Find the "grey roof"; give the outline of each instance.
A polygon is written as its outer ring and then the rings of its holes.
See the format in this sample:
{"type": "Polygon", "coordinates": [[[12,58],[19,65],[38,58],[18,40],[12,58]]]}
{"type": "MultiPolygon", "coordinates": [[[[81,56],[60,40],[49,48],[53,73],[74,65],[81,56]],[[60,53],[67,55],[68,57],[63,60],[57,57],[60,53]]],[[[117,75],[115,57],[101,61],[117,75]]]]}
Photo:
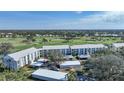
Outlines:
{"type": "Polygon", "coordinates": [[[41,58],[37,60],[40,62],[47,62],[48,60],[49,59],[41,58]]]}
{"type": "Polygon", "coordinates": [[[29,64],[33,67],[39,67],[43,65],[43,63],[39,62],[34,62],[31,64],[29,64]]]}
{"type": "Polygon", "coordinates": [[[33,47],[31,48],[20,51],[10,54],[7,55],[11,57],[15,60],[18,61],[20,58],[32,53],[36,52],[37,50],[37,49],[33,47]]]}
{"type": "Polygon", "coordinates": [[[48,78],[52,80],[52,79],[57,80],[64,80],[67,74],[68,73],[55,71],[44,69],[39,69],[32,73],[32,76],[35,76],[36,79],[36,75],[38,79],[41,79],[43,76],[45,80],[46,79],[47,81],[48,78]],[[41,78],[39,78],[40,76],[41,78]]]}
{"type": "Polygon", "coordinates": [[[38,51],[43,50],[43,48],[39,48],[37,49],[38,51]]]}
{"type": "Polygon", "coordinates": [[[78,55],[79,58],[89,58],[91,56],[89,55],[78,55]]]}
{"type": "Polygon", "coordinates": [[[63,63],[59,65],[61,66],[74,66],[81,65],[79,61],[66,61],[63,63]]]}
{"type": "Polygon", "coordinates": [[[82,45],[75,45],[71,46],[71,49],[84,48],[101,48],[106,47],[102,44],[86,44],[82,45]]]}
{"type": "Polygon", "coordinates": [[[65,56],[63,57],[65,58],[75,58],[71,55],[67,55],[65,56]]]}
{"type": "Polygon", "coordinates": [[[43,50],[47,50],[56,49],[69,49],[69,45],[54,45],[52,46],[43,46],[43,50]]]}
{"type": "Polygon", "coordinates": [[[122,47],[124,47],[124,43],[113,43],[112,45],[117,48],[122,47]]]}

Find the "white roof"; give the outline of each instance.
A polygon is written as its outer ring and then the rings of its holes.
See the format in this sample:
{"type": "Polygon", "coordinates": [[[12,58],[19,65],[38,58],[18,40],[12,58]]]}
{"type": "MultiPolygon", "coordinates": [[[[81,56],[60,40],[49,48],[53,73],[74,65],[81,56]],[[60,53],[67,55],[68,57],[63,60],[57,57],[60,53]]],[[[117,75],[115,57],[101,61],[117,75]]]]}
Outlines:
{"type": "Polygon", "coordinates": [[[63,63],[59,65],[61,66],[74,66],[81,65],[79,61],[66,61],[63,63]]]}
{"type": "Polygon", "coordinates": [[[122,47],[124,46],[124,43],[113,43],[112,45],[117,48],[122,47]]]}
{"type": "Polygon", "coordinates": [[[48,59],[41,58],[39,59],[38,60],[38,61],[45,62],[49,61],[48,60],[48,59]]]}
{"type": "Polygon", "coordinates": [[[43,65],[43,63],[39,62],[34,62],[31,64],[30,65],[34,67],[39,67],[43,65]]]}
{"type": "MultiPolygon", "coordinates": [[[[32,76],[34,76],[42,77],[46,78],[46,81],[48,77],[50,79],[61,80],[65,80],[65,78],[67,74],[68,73],[55,71],[44,69],[40,69],[36,70],[36,71],[32,73],[32,76]]],[[[40,79],[42,78],[37,78],[40,79]]],[[[37,77],[35,77],[35,78],[36,78],[37,77]]]]}
{"type": "Polygon", "coordinates": [[[79,58],[89,58],[91,56],[89,55],[78,55],[79,58]]]}
{"type": "Polygon", "coordinates": [[[10,54],[7,55],[11,57],[15,60],[18,61],[20,58],[32,53],[36,52],[37,50],[37,49],[33,47],[31,48],[20,51],[10,54]]]}
{"type": "Polygon", "coordinates": [[[75,45],[71,46],[71,49],[84,48],[101,48],[106,47],[102,44],[86,44],[82,45],[75,45]]]}
{"type": "Polygon", "coordinates": [[[52,46],[43,46],[43,50],[47,50],[56,49],[69,49],[69,45],[54,45],[52,46]]]}
{"type": "Polygon", "coordinates": [[[39,48],[37,49],[38,51],[43,50],[43,48],[39,48]]]}
{"type": "Polygon", "coordinates": [[[75,58],[71,55],[67,55],[65,56],[63,57],[65,58],[75,58]]]}

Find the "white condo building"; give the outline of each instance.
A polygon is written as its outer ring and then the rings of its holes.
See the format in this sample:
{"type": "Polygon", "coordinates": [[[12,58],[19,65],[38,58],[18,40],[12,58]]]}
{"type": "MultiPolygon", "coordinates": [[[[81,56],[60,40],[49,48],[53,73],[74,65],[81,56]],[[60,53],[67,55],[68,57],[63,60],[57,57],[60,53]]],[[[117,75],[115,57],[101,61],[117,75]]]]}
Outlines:
{"type": "Polygon", "coordinates": [[[119,48],[124,47],[124,43],[114,43],[113,42],[112,47],[115,51],[121,49],[119,48]]]}
{"type": "Polygon", "coordinates": [[[74,54],[79,55],[89,55],[95,53],[97,51],[99,51],[105,48],[106,48],[106,46],[102,44],[86,44],[82,45],[75,45],[71,46],[72,55],[74,52],[74,54]]]}
{"type": "Polygon", "coordinates": [[[45,55],[46,55],[51,51],[57,51],[61,52],[64,56],[69,55],[71,55],[71,50],[69,45],[54,45],[52,46],[43,46],[43,49],[42,47],[44,54],[45,55]]]}
{"type": "Polygon", "coordinates": [[[15,70],[19,68],[32,63],[38,58],[39,58],[40,54],[38,50],[36,48],[32,47],[33,48],[26,49],[21,51],[6,55],[5,57],[4,55],[3,61],[4,65],[8,68],[15,70]]]}
{"type": "Polygon", "coordinates": [[[114,43],[111,45],[115,48],[117,48],[124,47],[124,43],[114,43]]]}
{"type": "Polygon", "coordinates": [[[92,54],[99,50],[99,51],[107,47],[102,44],[86,44],[84,45],[75,45],[71,46],[67,45],[58,45],[48,46],[44,46],[41,48],[37,49],[33,47],[33,48],[26,49],[21,51],[6,55],[5,57],[4,55],[3,61],[4,65],[8,68],[15,69],[17,69],[26,65],[31,64],[40,58],[41,56],[48,55],[49,52],[52,51],[57,51],[61,52],[64,56],[69,56],[73,55],[73,53],[77,55],[82,57],[86,58],[90,57],[88,55],[92,54]]]}

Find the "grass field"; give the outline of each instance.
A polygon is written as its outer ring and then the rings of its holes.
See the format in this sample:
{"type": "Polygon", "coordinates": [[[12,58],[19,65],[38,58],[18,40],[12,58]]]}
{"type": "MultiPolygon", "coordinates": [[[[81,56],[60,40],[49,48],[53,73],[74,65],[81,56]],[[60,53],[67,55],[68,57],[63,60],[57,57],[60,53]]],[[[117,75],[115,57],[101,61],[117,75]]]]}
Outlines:
{"type": "Polygon", "coordinates": [[[104,44],[111,44],[115,42],[124,42],[120,39],[122,38],[116,37],[82,37],[76,38],[69,40],[62,39],[59,37],[35,37],[35,39],[36,41],[28,43],[23,42],[21,42],[27,38],[0,38],[0,43],[10,43],[15,47],[10,51],[13,52],[25,49],[30,47],[34,47],[39,48],[43,46],[44,45],[67,45],[65,44],[71,45],[86,44],[101,44],[99,43],[104,44]],[[47,42],[42,42],[42,39],[45,38],[49,41],[47,42]]]}

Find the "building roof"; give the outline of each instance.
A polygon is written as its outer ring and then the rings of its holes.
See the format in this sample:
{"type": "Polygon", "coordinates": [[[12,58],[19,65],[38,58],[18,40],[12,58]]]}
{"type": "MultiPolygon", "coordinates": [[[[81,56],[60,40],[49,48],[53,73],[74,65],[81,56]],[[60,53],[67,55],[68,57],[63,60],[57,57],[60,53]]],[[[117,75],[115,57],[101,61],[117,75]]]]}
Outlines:
{"type": "Polygon", "coordinates": [[[69,49],[69,45],[54,45],[52,46],[43,46],[43,50],[47,50],[56,49],[69,49]]]}
{"type": "Polygon", "coordinates": [[[32,53],[36,52],[37,50],[37,49],[33,47],[31,48],[20,51],[10,54],[7,55],[11,57],[15,60],[18,61],[20,58],[32,53]]]}
{"type": "Polygon", "coordinates": [[[39,67],[43,65],[43,63],[39,62],[34,62],[31,64],[29,64],[33,67],[39,67]]]}
{"type": "Polygon", "coordinates": [[[64,58],[70,59],[75,58],[71,55],[68,55],[64,56],[64,58]]]}
{"type": "Polygon", "coordinates": [[[61,66],[74,66],[81,65],[79,61],[66,61],[63,63],[59,65],[61,66]]]}
{"type": "Polygon", "coordinates": [[[124,43],[113,43],[112,45],[117,48],[122,47],[124,46],[124,43]]]}
{"type": "Polygon", "coordinates": [[[78,55],[79,58],[90,58],[90,55],[78,55]]]}
{"type": "Polygon", "coordinates": [[[84,48],[101,48],[106,47],[102,44],[86,44],[82,45],[75,45],[71,46],[71,49],[84,48]]]}
{"type": "Polygon", "coordinates": [[[38,51],[43,50],[43,48],[39,48],[37,49],[38,51]]]}
{"type": "Polygon", "coordinates": [[[37,60],[40,62],[47,62],[48,60],[49,59],[41,58],[37,60]]]}
{"type": "MultiPolygon", "coordinates": [[[[44,77],[44,79],[46,79],[47,80],[49,78],[49,79],[54,79],[54,80],[65,80],[65,77],[66,77],[67,73],[64,72],[52,71],[52,70],[47,70],[47,69],[38,69],[38,70],[36,70],[35,72],[32,73],[32,76],[39,76],[37,77],[39,79],[42,79],[38,77],[44,77]]],[[[36,77],[35,78],[36,78],[36,77]]]]}

